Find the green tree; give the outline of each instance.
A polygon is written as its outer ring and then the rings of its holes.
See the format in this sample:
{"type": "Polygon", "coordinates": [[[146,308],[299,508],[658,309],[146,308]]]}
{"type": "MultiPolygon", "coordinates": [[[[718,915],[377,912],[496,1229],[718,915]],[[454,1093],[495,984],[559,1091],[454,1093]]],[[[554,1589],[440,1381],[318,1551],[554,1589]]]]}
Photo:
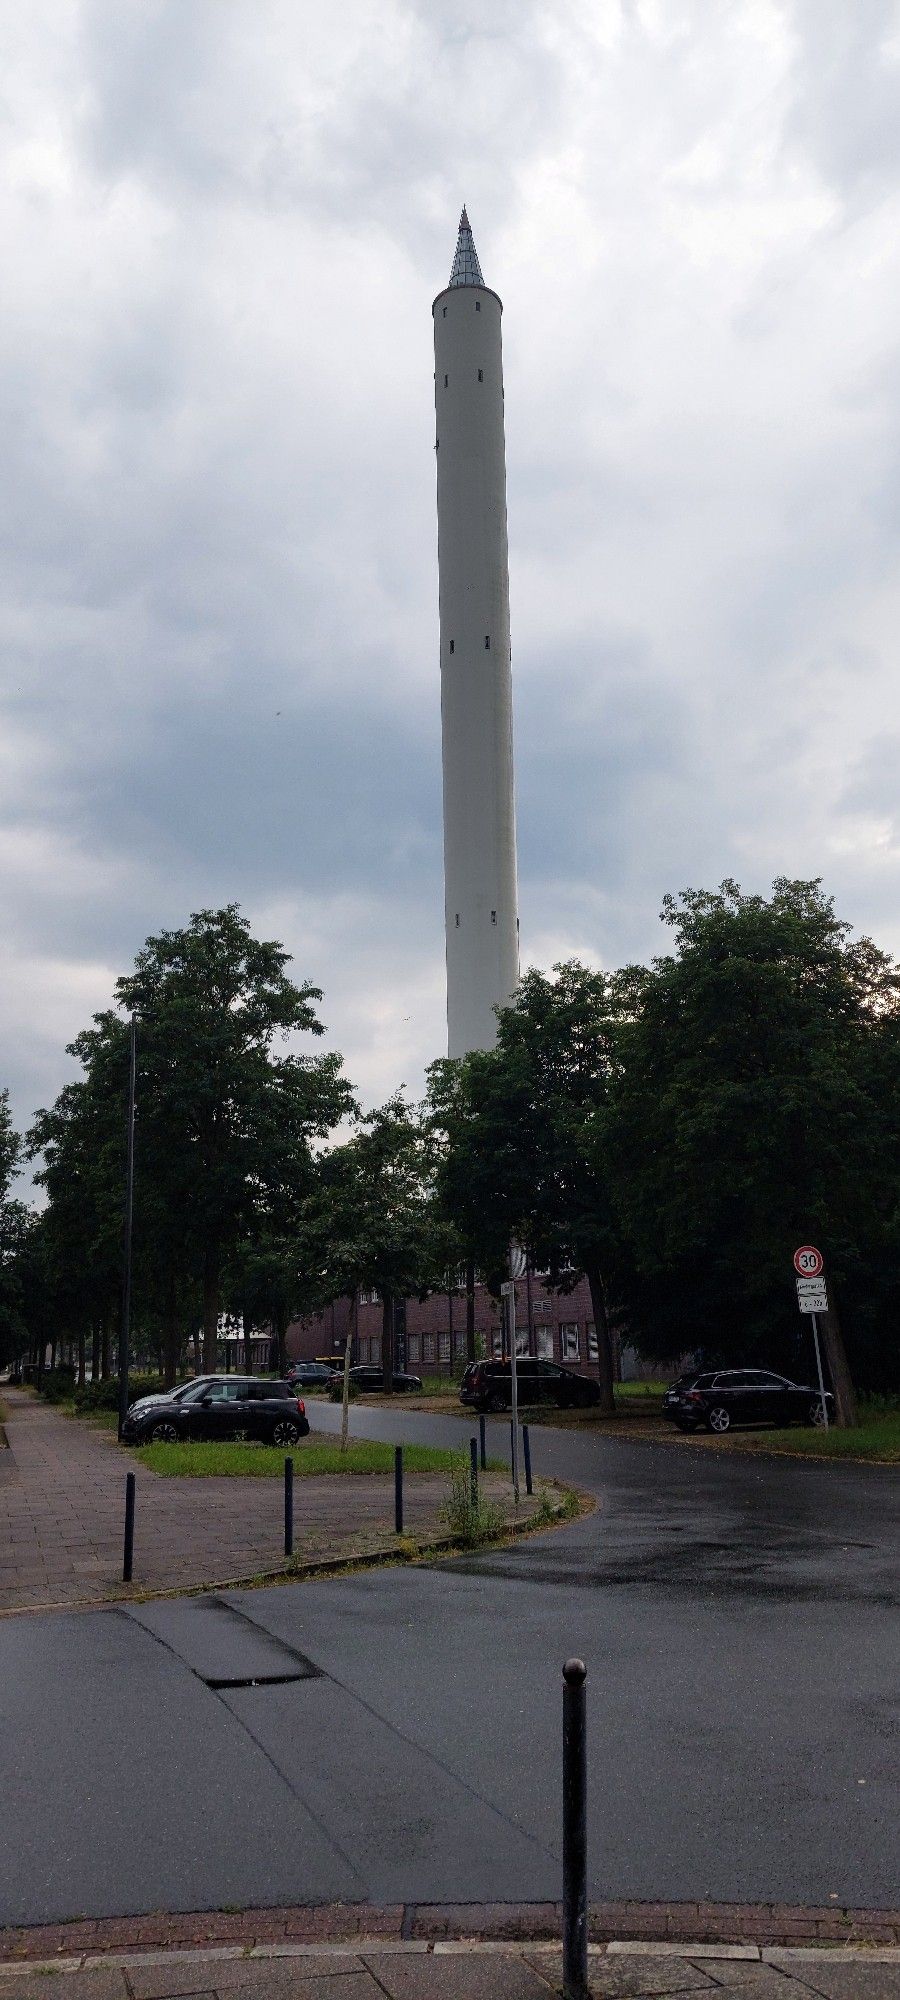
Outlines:
{"type": "Polygon", "coordinates": [[[823,1327],[839,1422],[854,1421],[853,1388],[837,1310],[849,1320],[874,1241],[896,1229],[898,1166],[896,1105],[886,1116],[876,1084],[879,1059],[897,1077],[898,980],[895,967],[867,938],[854,939],[817,883],[777,880],[770,899],[745,895],[729,880],[716,893],[688,891],[665,901],[663,916],[675,933],[677,952],[619,982],[629,1010],[612,1130],[603,1139],[604,1162],[612,1145],[620,1210],[634,1256],[633,1317],[645,1347],[669,1355],[700,1345],[725,1358],[798,1352],[801,1335],[790,1257],[798,1244],[814,1241],[825,1254],[831,1306],[823,1327]]]}
{"type": "Polygon", "coordinates": [[[353,1135],[324,1158],[318,1200],[318,1224],[328,1296],[356,1298],[360,1289],[377,1290],[382,1305],[382,1361],[384,1389],[392,1393],[395,1358],[395,1310],[398,1300],[424,1292],[440,1281],[441,1245],[436,1235],[433,1190],[434,1150],[428,1128],[399,1092],[385,1105],[361,1118],[353,1135]]]}
{"type": "Polygon", "coordinates": [[[605,975],[573,962],[556,967],[553,979],[533,969],[523,977],[512,1004],[499,1012],[496,1048],[432,1066],[429,1075],[431,1117],[444,1138],[439,1180],[441,1201],[495,1286],[506,1268],[511,1241],[521,1241],[536,1268],[549,1270],[553,1282],[565,1290],[584,1272],[590,1288],[597,1339],[601,1407],[613,1413],[613,1359],[608,1288],[621,1263],[623,1251],[605,1154],[609,1098],[618,1060],[619,1014],[617,996],[605,975]]]}
{"type": "MultiPolygon", "coordinates": [[[[139,1058],[137,1140],[138,1178],[149,1177],[163,1208],[195,1251],[203,1291],[203,1368],[214,1369],[223,1273],[227,1259],[261,1216],[277,1208],[287,1187],[295,1198],[312,1173],[312,1141],[326,1136],[353,1103],[338,1055],[274,1054],[274,1040],[300,1032],[318,1036],[324,1032],[313,1005],[322,995],[312,984],[295,985],[287,975],[288,955],[279,943],[256,940],[235,904],[221,910],[196,912],[186,928],[150,938],[136,960],[135,973],[116,982],[118,1004],[137,1017],[139,1058]]],[[[107,1018],[101,1017],[85,1039],[83,1059],[91,1060],[91,1045],[107,1031],[107,1018]]]]}

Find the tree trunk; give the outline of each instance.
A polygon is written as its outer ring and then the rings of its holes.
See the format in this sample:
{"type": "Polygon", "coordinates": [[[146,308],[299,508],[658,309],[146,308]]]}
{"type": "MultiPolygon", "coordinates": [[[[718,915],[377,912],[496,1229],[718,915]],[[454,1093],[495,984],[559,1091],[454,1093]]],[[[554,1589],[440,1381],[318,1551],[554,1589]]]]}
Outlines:
{"type": "Polygon", "coordinates": [[[78,1369],[77,1380],[79,1388],[84,1388],[86,1381],[86,1338],[83,1322],[79,1327],[78,1334],[78,1369]]]}
{"type": "Polygon", "coordinates": [[[476,1358],[475,1311],[475,1270],[473,1261],[469,1260],[466,1264],[465,1276],[466,1296],[466,1352],[467,1362],[474,1362],[476,1358]]]}
{"type": "Polygon", "coordinates": [[[356,1330],[357,1318],[358,1292],[354,1289],[350,1301],[344,1359],[341,1434],[340,1448],[342,1453],[348,1449],[350,1371],[353,1342],[356,1330]]]}
{"type": "Polygon", "coordinates": [[[170,1269],[166,1278],[164,1302],[163,1335],[163,1387],[170,1391],[175,1385],[177,1376],[180,1345],[177,1303],[177,1292],[174,1271],[170,1269]]]}
{"type": "Polygon", "coordinates": [[[614,1384],[614,1365],[604,1286],[601,1272],[598,1266],[586,1266],[585,1274],[588,1281],[594,1313],[598,1355],[598,1377],[600,1389],[600,1408],[604,1415],[615,1416],[614,1384]]]}
{"type": "Polygon", "coordinates": [[[219,1307],[220,1273],[220,1256],[218,1243],[208,1244],[204,1254],[203,1285],[203,1372],[210,1375],[216,1373],[219,1307]]]}
{"type": "Polygon", "coordinates": [[[244,1367],[247,1375],[253,1375],[253,1359],[252,1350],[254,1334],[252,1316],[246,1306],[242,1314],[244,1341],[244,1367]]]}
{"type": "Polygon", "coordinates": [[[841,1330],[832,1286],[829,1293],[831,1303],[828,1312],[817,1316],[835,1400],[835,1424],[841,1428],[854,1427],[858,1422],[855,1393],[841,1330]]]}
{"type": "Polygon", "coordinates": [[[394,1353],[394,1302],[392,1293],[384,1292],[382,1296],[382,1366],[383,1388],[385,1393],[393,1393],[394,1353]]]}
{"type": "Polygon", "coordinates": [[[276,1338],[276,1370],[278,1379],[283,1380],[287,1373],[288,1362],[286,1344],[286,1336],[289,1317],[285,1310],[281,1310],[273,1317],[273,1327],[276,1338]]]}
{"type": "Polygon", "coordinates": [[[196,1325],[192,1329],[192,1338],[194,1369],[195,1376],[199,1376],[202,1372],[201,1363],[200,1336],[199,1330],[196,1325]]]}
{"type": "Polygon", "coordinates": [[[100,1373],[102,1381],[108,1379],[110,1371],[110,1350],[109,1319],[108,1315],[104,1315],[101,1321],[100,1336],[100,1373]]]}
{"type": "Polygon", "coordinates": [[[95,1383],[100,1377],[100,1322],[96,1320],[92,1323],[91,1342],[91,1363],[92,1379],[95,1383]]]}

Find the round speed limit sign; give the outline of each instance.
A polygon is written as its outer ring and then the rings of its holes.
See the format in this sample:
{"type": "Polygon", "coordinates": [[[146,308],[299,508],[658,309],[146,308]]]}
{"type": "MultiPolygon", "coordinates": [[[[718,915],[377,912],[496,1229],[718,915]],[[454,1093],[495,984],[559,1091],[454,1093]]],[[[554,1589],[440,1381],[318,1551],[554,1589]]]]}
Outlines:
{"type": "Polygon", "coordinates": [[[807,1245],[797,1249],[793,1258],[794,1267],[799,1274],[806,1277],[818,1277],[823,1269],[824,1260],[819,1250],[812,1246],[807,1245]]]}

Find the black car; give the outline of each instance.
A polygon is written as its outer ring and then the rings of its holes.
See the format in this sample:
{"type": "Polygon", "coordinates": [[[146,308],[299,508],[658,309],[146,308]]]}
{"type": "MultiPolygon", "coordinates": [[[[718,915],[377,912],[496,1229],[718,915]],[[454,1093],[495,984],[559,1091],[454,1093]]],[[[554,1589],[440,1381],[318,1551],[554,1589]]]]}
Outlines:
{"type": "MultiPolygon", "coordinates": [[[[601,1400],[598,1380],[584,1376],[550,1361],[523,1357],[517,1360],[517,1401],[522,1406],[551,1405],[560,1408],[594,1406],[601,1400]]],[[[510,1408],[512,1399],[511,1368],[509,1361],[494,1360],[470,1364],[460,1388],[460,1399],[480,1410],[499,1411],[510,1408]]]]}
{"type": "Polygon", "coordinates": [[[330,1381],[333,1370],[328,1364],[315,1361],[299,1361],[289,1369],[288,1380],[293,1387],[306,1389],[325,1388],[330,1381]]]}
{"type": "Polygon", "coordinates": [[[244,1439],[253,1439],[281,1446],[293,1445],[310,1432],[303,1402],[289,1383],[230,1375],[201,1378],[167,1396],[136,1403],[128,1410],[121,1434],[126,1442],[244,1439]]]}
{"type": "MultiPolygon", "coordinates": [[[[819,1426],[825,1422],[819,1388],[798,1384],[778,1374],[760,1368],[686,1373],[668,1388],[663,1399],[663,1415],[685,1432],[705,1427],[721,1435],[734,1426],[746,1424],[784,1426],[792,1423],[819,1426]]],[[[829,1422],[833,1412],[833,1396],[826,1391],[825,1400],[829,1422]]]]}
{"type": "MultiPolygon", "coordinates": [[[[375,1364],[355,1364],[349,1371],[351,1383],[359,1390],[377,1393],[383,1389],[384,1378],[382,1368],[375,1364]]],[[[397,1368],[393,1374],[393,1387],[395,1392],[421,1392],[423,1385],[420,1377],[397,1368]]],[[[343,1368],[334,1371],[329,1378],[329,1387],[343,1386],[343,1368]]]]}

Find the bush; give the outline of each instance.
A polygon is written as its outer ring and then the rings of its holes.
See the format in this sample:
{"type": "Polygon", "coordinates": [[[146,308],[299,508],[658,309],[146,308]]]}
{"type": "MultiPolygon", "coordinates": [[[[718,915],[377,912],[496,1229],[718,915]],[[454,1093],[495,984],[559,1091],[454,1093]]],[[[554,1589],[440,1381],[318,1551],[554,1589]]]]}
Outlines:
{"type": "MultiPolygon", "coordinates": [[[[343,1404],[343,1375],[339,1381],[329,1386],[328,1391],[329,1400],[336,1404],[343,1404]]],[[[349,1401],[355,1401],[359,1393],[358,1385],[351,1380],[349,1385],[349,1401]]]]}
{"type": "MultiPolygon", "coordinates": [[[[88,1414],[93,1411],[117,1411],[119,1397],[118,1378],[114,1375],[101,1380],[92,1381],[74,1391],[75,1410],[80,1414],[88,1414]]],[[[163,1393],[165,1385],[158,1374],[140,1374],[131,1373],[128,1382],[128,1400],[130,1404],[144,1396],[163,1393]]]]}
{"type": "Polygon", "coordinates": [[[475,1547],[496,1539],[504,1530],[504,1517],[501,1509],[483,1500],[479,1480],[474,1503],[471,1479],[471,1463],[468,1457],[450,1457],[450,1497],[441,1511],[455,1540],[466,1547],[475,1547]]]}
{"type": "Polygon", "coordinates": [[[40,1385],[40,1392],[48,1402],[54,1404],[72,1400],[76,1373],[71,1366],[63,1365],[53,1370],[44,1372],[40,1385]]]}

